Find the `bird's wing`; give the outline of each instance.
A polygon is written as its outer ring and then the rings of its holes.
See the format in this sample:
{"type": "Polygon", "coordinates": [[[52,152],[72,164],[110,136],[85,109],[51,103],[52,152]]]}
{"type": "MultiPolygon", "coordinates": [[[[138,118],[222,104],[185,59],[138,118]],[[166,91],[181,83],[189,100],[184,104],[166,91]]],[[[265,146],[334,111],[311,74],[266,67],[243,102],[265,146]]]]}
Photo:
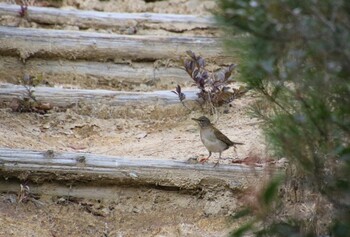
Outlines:
{"type": "Polygon", "coordinates": [[[217,138],[229,146],[233,146],[234,144],[230,139],[217,129],[214,126],[214,133],[217,138]]]}

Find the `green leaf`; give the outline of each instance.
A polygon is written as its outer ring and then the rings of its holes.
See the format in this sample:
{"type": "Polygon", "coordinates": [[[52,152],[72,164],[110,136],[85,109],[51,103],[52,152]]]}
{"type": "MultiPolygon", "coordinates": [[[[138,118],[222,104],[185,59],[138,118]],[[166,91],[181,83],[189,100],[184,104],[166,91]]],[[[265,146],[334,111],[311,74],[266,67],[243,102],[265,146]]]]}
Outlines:
{"type": "Polygon", "coordinates": [[[248,206],[247,208],[245,208],[241,210],[240,210],[232,215],[233,220],[234,219],[238,219],[249,215],[253,212],[252,211],[248,206]]]}
{"type": "Polygon", "coordinates": [[[230,232],[230,237],[239,237],[244,236],[245,233],[249,231],[252,231],[253,230],[253,226],[254,222],[249,222],[241,226],[236,230],[231,233],[230,232]]]}
{"type": "Polygon", "coordinates": [[[274,201],[276,196],[278,192],[278,188],[282,180],[282,177],[274,177],[268,184],[262,194],[262,200],[264,205],[268,206],[274,201]]]}

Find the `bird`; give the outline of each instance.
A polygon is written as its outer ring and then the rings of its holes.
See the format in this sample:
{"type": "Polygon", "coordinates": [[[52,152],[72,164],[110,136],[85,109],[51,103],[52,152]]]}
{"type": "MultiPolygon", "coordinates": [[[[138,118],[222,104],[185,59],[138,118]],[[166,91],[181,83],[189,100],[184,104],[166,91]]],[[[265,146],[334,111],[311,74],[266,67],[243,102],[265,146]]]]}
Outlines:
{"type": "MultiPolygon", "coordinates": [[[[199,124],[200,128],[200,137],[202,142],[209,152],[209,156],[206,158],[202,158],[199,162],[203,163],[209,159],[213,152],[219,153],[219,159],[220,161],[221,155],[221,153],[225,150],[226,150],[232,146],[236,148],[236,145],[244,145],[244,143],[236,142],[231,141],[231,140],[220,131],[216,128],[213,125],[210,121],[206,116],[202,116],[198,118],[191,118],[199,124]]],[[[218,161],[215,165],[214,168],[220,162],[218,161]]]]}

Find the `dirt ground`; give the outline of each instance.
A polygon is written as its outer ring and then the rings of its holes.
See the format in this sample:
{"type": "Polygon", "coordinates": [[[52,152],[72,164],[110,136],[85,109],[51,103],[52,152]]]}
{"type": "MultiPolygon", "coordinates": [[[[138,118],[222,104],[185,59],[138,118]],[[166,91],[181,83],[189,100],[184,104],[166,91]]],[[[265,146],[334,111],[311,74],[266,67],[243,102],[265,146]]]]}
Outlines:
{"type": "MultiPolygon", "coordinates": [[[[21,114],[15,114],[5,105],[0,105],[0,129],[3,135],[0,139],[0,147],[21,148],[41,150],[77,151],[130,157],[164,159],[186,160],[201,155],[207,155],[207,152],[201,143],[197,126],[190,118],[197,117],[204,114],[199,110],[190,113],[180,104],[163,107],[151,105],[145,107],[139,107],[135,106],[123,108],[113,108],[100,104],[89,105],[81,104],[65,111],[53,111],[44,115],[27,113],[21,114]]],[[[29,5],[115,12],[143,12],[209,15],[216,5],[214,1],[184,0],[152,1],[136,0],[138,1],[110,0],[105,1],[93,0],[40,1],[28,1],[29,5]]],[[[238,159],[256,155],[263,158],[266,156],[265,147],[259,128],[259,122],[247,114],[250,105],[254,99],[254,95],[249,94],[231,103],[227,113],[220,115],[219,119],[215,116],[210,119],[217,120],[216,126],[234,141],[242,142],[246,145],[238,147],[236,151],[232,149],[224,153],[224,157],[238,159]]],[[[169,85],[163,85],[164,88],[174,88],[174,82],[168,81],[169,85]]],[[[0,0],[2,2],[14,4],[16,0],[0,0]]],[[[230,163],[230,160],[223,159],[222,163],[230,163]]],[[[118,90],[112,87],[103,89],[118,90]]],[[[87,88],[94,89],[94,84],[87,88]]],[[[157,91],[162,88],[152,88],[157,91]]]]}
{"type": "MultiPolygon", "coordinates": [[[[159,108],[155,105],[142,108],[128,108],[129,111],[108,109],[98,105],[73,108],[63,112],[55,111],[42,115],[34,113],[14,113],[7,107],[0,110],[1,123],[0,128],[3,134],[0,138],[0,147],[42,150],[75,151],[135,158],[187,160],[190,158],[209,155],[200,140],[198,125],[190,119],[202,115],[201,111],[187,112],[179,102],[179,105],[172,105],[165,108],[159,108]]],[[[265,147],[259,127],[259,122],[248,115],[249,105],[254,99],[252,95],[247,95],[232,102],[228,114],[221,114],[215,126],[224,132],[231,140],[245,143],[241,146],[238,146],[236,150],[230,149],[223,153],[223,158],[222,163],[230,163],[232,159],[242,159],[249,156],[256,155],[265,158],[265,147]]],[[[218,155],[214,153],[211,161],[215,161],[218,155]]],[[[217,118],[212,116],[213,121],[217,118]]]]}
{"type": "Polygon", "coordinates": [[[120,189],[113,189],[115,197],[113,200],[94,200],[63,197],[49,197],[41,196],[39,200],[35,202],[18,203],[16,194],[0,194],[0,221],[1,225],[0,236],[109,236],[225,236],[231,228],[237,225],[226,215],[236,207],[236,203],[228,203],[226,199],[233,199],[230,193],[225,193],[219,198],[224,202],[220,202],[213,194],[203,196],[180,193],[176,191],[167,191],[143,188],[131,189],[120,189]],[[219,213],[213,214],[217,209],[219,213]]]}
{"type": "MultiPolygon", "coordinates": [[[[17,192],[3,193],[0,197],[0,236],[225,236],[238,223],[231,223],[228,215],[234,212],[239,204],[233,193],[224,191],[216,193],[197,194],[189,194],[163,190],[109,187],[115,193],[113,200],[89,200],[69,197],[40,196],[38,203],[30,201],[25,203],[18,203],[17,192]]],[[[199,110],[188,114],[180,104],[166,109],[147,108],[132,115],[114,114],[107,118],[100,118],[105,115],[98,109],[92,109],[93,113],[87,113],[86,108],[75,108],[62,112],[51,112],[45,115],[30,113],[15,113],[6,108],[0,109],[0,147],[44,150],[86,152],[144,159],[165,159],[184,160],[208,155],[200,140],[198,127],[191,118],[200,116],[199,110]]],[[[241,159],[254,155],[264,158],[265,148],[258,122],[245,112],[254,98],[251,94],[233,101],[229,113],[221,115],[216,125],[232,140],[246,143],[235,150],[231,149],[224,152],[220,163],[230,164],[233,159],[241,159]]],[[[214,154],[209,162],[215,163],[218,155],[214,154]]]]}
{"type": "Polygon", "coordinates": [[[86,0],[63,0],[63,7],[74,7],[79,9],[92,10],[102,11],[125,12],[150,12],[161,13],[184,14],[208,15],[208,12],[215,7],[215,1],[185,0],[179,0],[157,1],[151,1],[135,0],[131,5],[129,1],[122,0],[112,1],[86,0]]]}
{"type": "MultiPolygon", "coordinates": [[[[231,222],[229,216],[238,208],[237,194],[223,190],[215,192],[197,193],[188,193],[177,190],[160,190],[148,188],[118,187],[111,186],[107,189],[114,194],[113,199],[90,199],[67,196],[48,196],[32,197],[27,200],[19,200],[18,192],[7,192],[0,194],[0,236],[134,236],[224,236],[238,224],[231,222]]],[[[100,104],[82,104],[66,110],[54,109],[45,115],[34,113],[14,113],[6,104],[0,105],[0,148],[21,148],[25,149],[81,152],[144,159],[168,159],[185,161],[191,158],[206,157],[208,153],[200,140],[198,126],[190,119],[204,114],[199,110],[189,112],[180,104],[161,107],[154,105],[143,107],[131,106],[122,108],[110,107],[100,104]]],[[[249,157],[256,157],[262,160],[268,158],[259,121],[248,114],[249,107],[255,99],[254,94],[248,93],[242,97],[233,101],[225,114],[220,112],[219,118],[209,115],[217,127],[233,141],[245,143],[235,150],[231,148],[224,152],[219,164],[232,164],[232,161],[239,160],[249,157]]],[[[186,0],[154,1],[127,1],[119,0],[109,1],[87,0],[65,0],[60,3],[53,1],[37,1],[36,5],[104,11],[129,12],[150,12],[207,15],[215,6],[213,1],[186,0]]],[[[209,162],[217,162],[218,154],[213,154],[209,162]]],[[[55,184],[47,184],[49,188],[53,188],[55,184]]],[[[2,182],[6,184],[7,180],[2,178],[2,182]]]]}
{"type": "MultiPolygon", "coordinates": [[[[91,200],[62,197],[40,197],[39,204],[31,202],[19,203],[15,192],[3,193],[0,199],[0,236],[225,236],[236,223],[230,223],[228,216],[239,206],[233,193],[224,191],[217,193],[208,193],[203,196],[199,193],[189,194],[163,190],[110,187],[115,193],[113,200],[91,200]]],[[[0,109],[0,147],[40,150],[87,152],[98,154],[144,159],[164,159],[185,160],[204,156],[208,154],[200,140],[198,127],[191,118],[201,115],[200,110],[189,114],[180,104],[166,108],[157,108],[153,106],[135,110],[133,115],[124,111],[106,116],[103,109],[87,107],[69,109],[65,112],[53,111],[44,115],[32,113],[15,113],[6,108],[0,109]]],[[[249,94],[232,102],[229,113],[221,115],[216,125],[232,140],[245,143],[235,149],[230,149],[224,152],[220,164],[231,164],[232,159],[243,159],[250,156],[258,156],[265,159],[266,153],[258,122],[246,113],[249,105],[255,98],[249,94]]],[[[215,163],[219,154],[214,154],[209,162],[215,163]]]]}
{"type": "MultiPolygon", "coordinates": [[[[54,7],[68,9],[93,10],[97,11],[114,12],[149,12],[158,13],[181,14],[208,15],[210,15],[210,11],[214,9],[216,5],[215,1],[208,0],[204,1],[198,0],[179,0],[153,1],[135,0],[133,1],[121,0],[55,0],[31,0],[22,2],[29,2],[29,5],[48,7],[54,7]]],[[[0,2],[11,4],[15,4],[22,1],[16,0],[1,0],[0,2]]]]}

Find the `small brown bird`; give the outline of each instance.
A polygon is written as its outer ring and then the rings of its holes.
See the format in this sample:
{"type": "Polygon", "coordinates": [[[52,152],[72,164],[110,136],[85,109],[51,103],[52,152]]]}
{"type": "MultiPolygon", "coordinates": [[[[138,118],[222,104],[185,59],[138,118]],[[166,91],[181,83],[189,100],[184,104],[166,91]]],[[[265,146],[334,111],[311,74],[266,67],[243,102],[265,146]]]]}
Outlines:
{"type": "MultiPolygon", "coordinates": [[[[237,145],[244,145],[243,143],[233,142],[226,136],[213,126],[208,118],[204,116],[202,116],[197,119],[195,118],[191,118],[199,124],[200,128],[200,134],[201,140],[209,152],[209,156],[200,160],[202,163],[208,160],[213,152],[218,152],[219,154],[219,160],[221,157],[221,153],[225,150],[232,146],[234,147],[237,145]]],[[[215,164],[215,166],[217,165],[219,161],[215,164]]]]}

